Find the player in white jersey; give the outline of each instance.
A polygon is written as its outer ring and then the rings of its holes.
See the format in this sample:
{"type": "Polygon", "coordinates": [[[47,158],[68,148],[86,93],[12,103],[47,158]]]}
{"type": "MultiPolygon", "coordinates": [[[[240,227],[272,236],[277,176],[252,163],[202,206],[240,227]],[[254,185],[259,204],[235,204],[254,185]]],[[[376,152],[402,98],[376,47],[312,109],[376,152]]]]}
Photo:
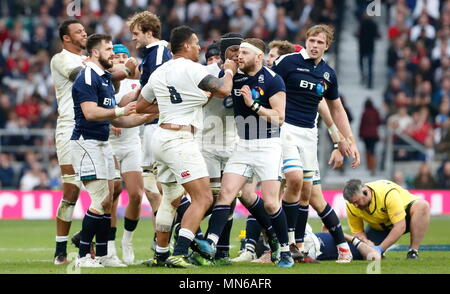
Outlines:
{"type": "MultiPolygon", "coordinates": [[[[118,170],[116,170],[116,175],[119,179],[115,180],[113,201],[114,201],[112,214],[111,227],[108,240],[108,255],[116,255],[115,243],[118,197],[122,190],[122,178],[128,192],[129,198],[129,202],[125,212],[124,231],[122,241],[122,255],[124,263],[129,264],[133,264],[134,260],[134,251],[132,245],[132,240],[134,229],[129,227],[129,223],[139,220],[142,197],[144,191],[141,166],[142,156],[141,140],[139,134],[139,127],[129,128],[116,128],[111,126],[109,141],[113,150],[114,155],[118,163],[118,170]]],[[[123,79],[120,85],[120,90],[115,96],[116,102],[120,107],[122,98],[126,95],[135,95],[138,89],[140,89],[139,80],[135,79],[123,79]]],[[[125,64],[130,56],[128,48],[121,44],[115,44],[113,48],[114,54],[113,64],[125,64]]]]}
{"type": "MultiPolygon", "coordinates": [[[[199,59],[199,50],[198,39],[194,31],[190,27],[183,26],[172,29],[170,42],[174,58],[162,65],[151,75],[147,85],[143,88],[141,94],[143,98],[138,99],[137,112],[153,112],[155,107],[153,103],[156,99],[159,110],[159,127],[152,137],[152,148],[155,157],[158,173],[158,181],[162,183],[163,197],[156,219],[158,231],[169,233],[175,214],[174,202],[180,197],[180,183],[190,196],[192,203],[182,218],[179,234],[172,256],[168,257],[166,261],[168,266],[185,268],[195,266],[187,261],[188,250],[194,238],[196,232],[205,213],[212,204],[212,194],[209,188],[209,177],[206,165],[197,143],[194,139],[194,131],[203,127],[202,107],[208,100],[208,95],[205,91],[210,92],[212,96],[221,97],[226,97],[230,94],[232,86],[232,78],[236,71],[236,63],[227,60],[224,65],[225,73],[224,77],[220,79],[209,74],[203,66],[197,63],[199,59]]],[[[214,251],[204,239],[200,246],[208,247],[212,258],[214,251]]]]}
{"type": "Polygon", "coordinates": [[[74,113],[72,95],[72,85],[78,74],[84,68],[83,61],[85,57],[82,53],[87,41],[87,34],[82,24],[78,20],[70,19],[63,22],[59,28],[59,35],[62,42],[63,50],[52,57],[50,65],[58,106],[58,116],[55,135],[57,155],[62,177],[63,196],[57,211],[56,226],[56,239],[55,264],[67,264],[67,242],[75,205],[78,198],[81,185],[81,181],[76,178],[74,169],[71,162],[70,143],[70,139],[74,125],[74,113]]]}

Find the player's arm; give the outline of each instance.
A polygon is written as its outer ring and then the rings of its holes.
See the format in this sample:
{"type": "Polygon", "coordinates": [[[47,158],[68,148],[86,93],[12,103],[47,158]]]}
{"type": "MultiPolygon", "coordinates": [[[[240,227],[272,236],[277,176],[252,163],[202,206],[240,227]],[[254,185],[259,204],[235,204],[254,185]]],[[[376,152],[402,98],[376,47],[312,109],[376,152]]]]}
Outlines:
{"type": "Polygon", "coordinates": [[[357,238],[350,235],[344,233],[344,237],[347,242],[352,243],[363,257],[366,260],[380,260],[381,258],[381,254],[375,249],[368,244],[357,238]]]}
{"type": "Polygon", "coordinates": [[[198,87],[204,91],[210,92],[212,96],[220,98],[224,98],[228,97],[231,93],[233,84],[233,77],[237,70],[236,65],[232,60],[226,60],[223,66],[224,71],[224,75],[222,78],[218,78],[210,74],[207,75],[199,82],[198,87]]]}
{"type": "Polygon", "coordinates": [[[364,231],[364,222],[362,218],[354,214],[351,208],[349,207],[352,205],[347,202],[346,202],[347,222],[348,220],[349,227],[352,234],[354,236],[365,242],[368,241],[367,237],[364,231]]]}
{"type": "Polygon", "coordinates": [[[280,125],[284,122],[285,114],[286,95],[284,91],[280,91],[276,93],[269,98],[269,102],[272,108],[273,109],[266,108],[259,104],[260,103],[255,103],[252,97],[251,91],[249,85],[245,85],[239,90],[242,96],[246,105],[259,115],[260,117],[273,124],[280,125]]]}
{"type": "Polygon", "coordinates": [[[82,66],[78,66],[80,67],[77,67],[71,70],[68,76],[68,79],[72,82],[74,82],[77,77],[79,73],[80,72],[82,71],[84,67],[82,66]]]}
{"type": "Polygon", "coordinates": [[[392,224],[393,222],[393,227],[386,238],[378,245],[382,248],[383,252],[401,238],[400,237],[404,234],[406,227],[406,223],[405,218],[406,216],[400,194],[395,188],[387,193],[385,197],[386,209],[390,220],[392,224]]]}
{"type": "Polygon", "coordinates": [[[336,169],[342,166],[344,161],[342,154],[345,154],[346,150],[350,148],[349,144],[341,133],[337,128],[332,118],[328,107],[323,98],[318,105],[318,111],[326,126],[327,126],[328,132],[334,144],[337,144],[337,148],[334,147],[329,159],[328,164],[334,164],[332,169],[336,169]]]}
{"type": "Polygon", "coordinates": [[[140,93],[136,106],[136,111],[137,113],[158,114],[159,116],[159,111],[158,106],[156,102],[156,97],[152,88],[149,81],[140,92],[140,93]]]}
{"type": "Polygon", "coordinates": [[[136,101],[139,97],[141,90],[139,89],[135,90],[134,90],[124,95],[121,100],[119,104],[117,104],[121,107],[123,107],[129,103],[133,101],[136,101]]]}
{"type": "Polygon", "coordinates": [[[135,113],[136,103],[134,102],[129,104],[123,108],[119,107],[112,108],[108,109],[109,108],[98,107],[97,102],[89,101],[85,101],[80,103],[81,108],[86,119],[90,121],[111,121],[119,117],[123,116],[127,116],[131,114],[135,113]]]}
{"type": "Polygon", "coordinates": [[[111,121],[114,127],[125,128],[130,128],[138,126],[148,122],[150,122],[157,118],[159,114],[158,113],[154,113],[152,114],[136,115],[119,117],[111,121]]]}
{"type": "Polygon", "coordinates": [[[354,138],[346,112],[343,106],[340,98],[331,100],[326,98],[326,101],[328,106],[333,120],[346,139],[350,144],[350,151],[343,154],[347,156],[351,156],[354,160],[352,163],[352,167],[354,168],[360,165],[360,156],[356,142],[354,138]]]}

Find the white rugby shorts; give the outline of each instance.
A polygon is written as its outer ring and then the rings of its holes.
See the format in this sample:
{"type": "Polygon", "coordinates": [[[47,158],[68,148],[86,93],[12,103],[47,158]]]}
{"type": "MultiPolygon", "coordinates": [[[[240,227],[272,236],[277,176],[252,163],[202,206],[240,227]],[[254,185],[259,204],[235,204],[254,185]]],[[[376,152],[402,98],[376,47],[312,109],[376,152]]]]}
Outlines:
{"type": "Polygon", "coordinates": [[[115,176],[115,167],[112,149],[108,141],[87,140],[81,139],[70,141],[70,145],[72,154],[72,164],[78,175],[78,179],[82,181],[100,179],[113,180],[115,176]]]}
{"type": "Polygon", "coordinates": [[[131,139],[126,145],[120,144],[121,145],[111,144],[111,146],[114,154],[119,164],[120,173],[122,174],[128,172],[142,172],[141,161],[142,163],[142,152],[141,141],[139,137],[131,138],[131,139]]]}
{"type": "Polygon", "coordinates": [[[190,131],[182,130],[167,130],[158,127],[152,135],[151,149],[155,160],[158,173],[157,180],[162,183],[167,183],[177,181],[180,185],[203,177],[208,177],[208,170],[204,159],[200,151],[198,144],[194,138],[194,136],[190,131]]]}
{"type": "Polygon", "coordinates": [[[154,156],[153,156],[151,144],[152,144],[152,138],[155,131],[159,128],[157,124],[150,124],[144,126],[142,144],[142,163],[141,165],[143,169],[152,169],[153,166],[155,162],[154,156]]]}
{"type": "Polygon", "coordinates": [[[72,158],[70,146],[70,141],[72,134],[74,126],[66,125],[61,125],[57,123],[55,134],[55,144],[57,157],[59,165],[72,165],[72,158]]]}
{"type": "Polygon", "coordinates": [[[315,171],[319,169],[319,166],[317,156],[317,151],[318,137],[317,128],[303,128],[284,123],[281,127],[281,135],[280,133],[283,149],[283,173],[284,173],[296,170],[315,171]]]}
{"type": "Polygon", "coordinates": [[[281,180],[282,148],[280,138],[268,138],[266,139],[244,140],[242,139],[239,141],[233,154],[228,161],[226,165],[223,173],[231,173],[241,175],[251,179],[255,175],[258,181],[277,180],[281,180]]]}

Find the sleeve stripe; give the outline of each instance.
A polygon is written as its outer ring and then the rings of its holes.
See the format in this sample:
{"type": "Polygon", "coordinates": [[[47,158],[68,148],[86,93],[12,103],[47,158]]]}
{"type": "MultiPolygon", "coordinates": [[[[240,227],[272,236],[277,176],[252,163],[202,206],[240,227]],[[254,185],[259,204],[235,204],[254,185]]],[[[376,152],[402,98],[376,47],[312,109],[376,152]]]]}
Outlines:
{"type": "Polygon", "coordinates": [[[91,86],[92,85],[91,76],[91,70],[88,66],[88,68],[86,68],[85,73],[85,82],[86,84],[91,86]]]}
{"type": "Polygon", "coordinates": [[[159,45],[157,50],[156,63],[157,66],[162,64],[163,60],[163,55],[164,49],[165,47],[161,45],[159,45]]]}

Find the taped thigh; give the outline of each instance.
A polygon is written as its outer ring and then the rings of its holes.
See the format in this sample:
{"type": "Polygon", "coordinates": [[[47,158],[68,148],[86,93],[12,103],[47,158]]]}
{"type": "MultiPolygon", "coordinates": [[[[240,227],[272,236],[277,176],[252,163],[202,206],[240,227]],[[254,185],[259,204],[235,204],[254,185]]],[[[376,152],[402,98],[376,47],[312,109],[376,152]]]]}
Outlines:
{"type": "Polygon", "coordinates": [[[142,177],[143,177],[144,189],[153,193],[159,194],[159,191],[157,186],[156,177],[153,172],[143,172],[142,177]]]}
{"type": "Polygon", "coordinates": [[[82,183],[79,179],[77,175],[62,175],[62,182],[65,183],[71,184],[77,186],[79,190],[81,187],[82,183]]]}
{"type": "Polygon", "coordinates": [[[161,183],[162,188],[163,192],[163,196],[156,216],[156,230],[163,232],[170,232],[172,225],[174,219],[176,214],[176,207],[172,206],[172,202],[183,195],[185,191],[183,187],[177,183],[161,183]]]}

